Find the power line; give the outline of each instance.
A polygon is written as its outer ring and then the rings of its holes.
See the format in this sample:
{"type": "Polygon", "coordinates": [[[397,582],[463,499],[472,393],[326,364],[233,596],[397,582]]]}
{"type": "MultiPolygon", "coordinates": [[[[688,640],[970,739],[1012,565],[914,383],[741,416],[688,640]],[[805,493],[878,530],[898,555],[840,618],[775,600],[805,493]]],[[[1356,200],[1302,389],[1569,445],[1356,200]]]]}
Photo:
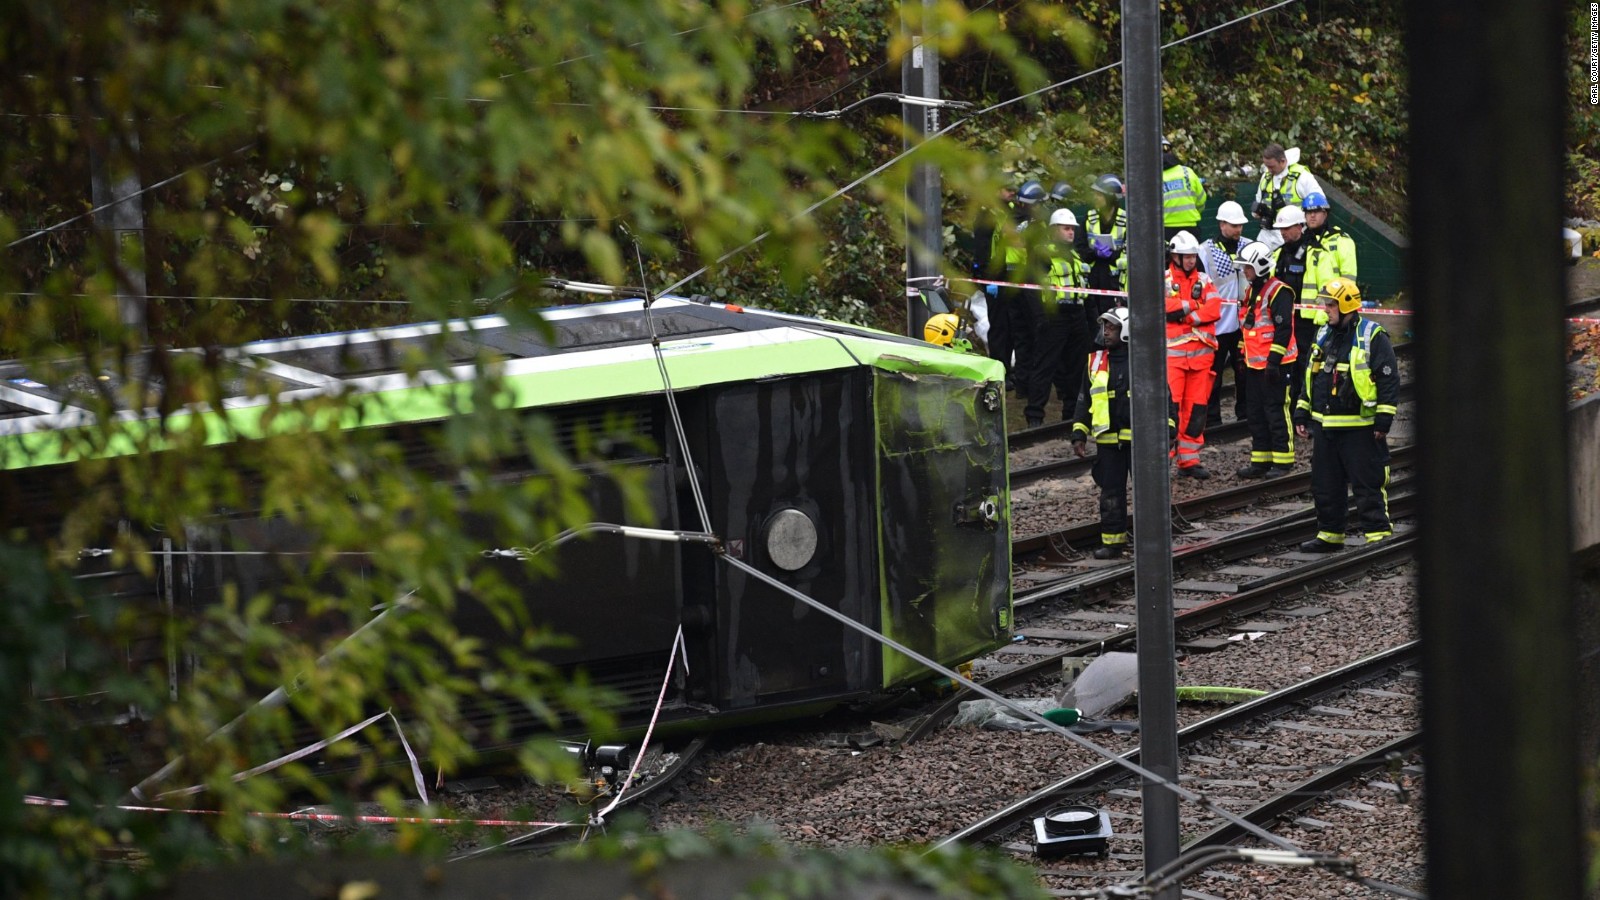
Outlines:
{"type": "MultiPolygon", "coordinates": [[[[1025,99],[1045,93],[1121,66],[1118,61],[1017,97],[988,106],[963,119],[958,120],[929,136],[923,141],[905,150],[829,195],[812,204],[788,220],[792,222],[809,215],[822,206],[842,196],[873,177],[878,175],[940,138],[946,136],[979,117],[1025,99]]],[[[770,236],[771,231],[765,231],[741,245],[723,254],[711,263],[701,267],[659,293],[666,294],[675,292],[710,269],[760,243],[770,236]]],[[[1161,49],[1168,49],[1299,1],[1297,0],[1280,0],[1280,2],[1162,45],[1161,49]]]]}

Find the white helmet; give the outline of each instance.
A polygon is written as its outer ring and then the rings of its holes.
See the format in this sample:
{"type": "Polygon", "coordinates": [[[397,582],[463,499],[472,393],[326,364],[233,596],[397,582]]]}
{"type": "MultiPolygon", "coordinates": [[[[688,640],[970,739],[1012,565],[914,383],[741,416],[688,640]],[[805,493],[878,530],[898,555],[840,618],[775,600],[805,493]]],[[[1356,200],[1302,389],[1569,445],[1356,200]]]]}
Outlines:
{"type": "Polygon", "coordinates": [[[1128,343],[1130,338],[1129,325],[1129,310],[1125,307],[1114,307],[1101,315],[1098,321],[1111,322],[1119,326],[1122,342],[1128,343]]]}
{"type": "Polygon", "coordinates": [[[1222,203],[1219,207],[1216,214],[1216,221],[1242,225],[1248,223],[1242,208],[1238,202],[1230,200],[1222,203]]]}
{"type": "Polygon", "coordinates": [[[1298,206],[1286,206],[1278,211],[1273,226],[1274,230],[1297,225],[1305,225],[1306,221],[1303,210],[1298,206]]]}
{"type": "Polygon", "coordinates": [[[1188,230],[1178,231],[1169,244],[1169,252],[1173,254],[1186,255],[1198,255],[1201,249],[1197,240],[1188,230]]]}
{"type": "Polygon", "coordinates": [[[1242,262],[1254,269],[1257,277],[1265,277],[1272,268],[1272,252],[1263,242],[1253,241],[1244,245],[1239,252],[1239,257],[1242,262]]]}
{"type": "Polygon", "coordinates": [[[1076,227],[1079,225],[1075,215],[1070,209],[1065,208],[1061,208],[1054,211],[1051,215],[1049,222],[1050,226],[1065,225],[1076,227]]]}

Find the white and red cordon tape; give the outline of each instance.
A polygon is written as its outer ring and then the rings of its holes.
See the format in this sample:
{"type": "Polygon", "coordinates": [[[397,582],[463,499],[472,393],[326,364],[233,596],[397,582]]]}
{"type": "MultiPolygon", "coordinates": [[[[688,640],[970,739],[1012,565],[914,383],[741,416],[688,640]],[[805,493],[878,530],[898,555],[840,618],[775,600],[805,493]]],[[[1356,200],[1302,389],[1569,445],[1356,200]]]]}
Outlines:
{"type": "MultiPolygon", "coordinates": [[[[1031,290],[1043,290],[1047,286],[1030,283],[1018,283],[995,280],[962,278],[950,280],[966,283],[1031,290]]],[[[1127,298],[1127,292],[1110,290],[1069,287],[1051,288],[1058,292],[1127,298]]],[[[1390,309],[1378,307],[1364,307],[1362,313],[1368,315],[1405,316],[1414,315],[1414,311],[1406,309],[1390,309]]],[[[1582,324],[1600,324],[1600,318],[1580,317],[1572,317],[1564,320],[1569,323],[1582,324]]],[[[1294,309],[1319,311],[1324,307],[1314,304],[1295,304],[1294,309]]],[[[1230,300],[1222,300],[1224,304],[1237,305],[1238,301],[1230,300]]]]}
{"type": "MultiPolygon", "coordinates": [[[[466,825],[484,827],[590,827],[604,822],[604,817],[617,807],[632,784],[648,748],[675,668],[684,650],[683,663],[687,670],[686,646],[680,626],[674,641],[667,668],[654,710],[629,773],[609,804],[587,821],[570,822],[373,815],[350,815],[299,811],[287,813],[252,811],[246,814],[254,818],[331,823],[375,824],[466,825]]],[[[334,736],[232,777],[238,781],[299,759],[358,732],[387,716],[394,719],[396,730],[400,730],[399,721],[389,711],[385,711],[334,736]]],[[[109,808],[133,812],[202,815],[223,815],[220,810],[178,808],[119,804],[109,808]]],[[[402,731],[400,737],[411,764],[413,775],[424,803],[428,802],[417,761],[402,731]]],[[[68,807],[68,801],[25,794],[24,805],[51,807],[68,807]]],[[[161,793],[160,797],[194,795],[205,788],[199,785],[161,793]]]]}

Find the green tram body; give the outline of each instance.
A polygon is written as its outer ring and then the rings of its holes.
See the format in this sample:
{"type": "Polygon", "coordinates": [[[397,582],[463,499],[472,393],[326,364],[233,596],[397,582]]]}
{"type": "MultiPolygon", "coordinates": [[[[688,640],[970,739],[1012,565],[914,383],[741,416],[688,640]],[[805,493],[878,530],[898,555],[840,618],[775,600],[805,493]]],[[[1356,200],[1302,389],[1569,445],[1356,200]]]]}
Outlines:
{"type": "MultiPolygon", "coordinates": [[[[1010,543],[1002,367],[995,361],[856,326],[664,297],[650,310],[711,521],[728,552],[798,591],[942,663],[956,665],[1006,643],[1011,636],[1010,543]]],[[[681,729],[790,716],[898,688],[929,677],[926,668],[715,558],[708,546],[600,534],[556,548],[556,575],[541,579],[515,558],[483,560],[521,590],[535,619],[575,639],[573,646],[549,652],[552,663],[581,668],[624,695],[623,727],[637,727],[652,710],[678,628],[683,626],[690,673],[669,693],[661,722],[681,729]]],[[[631,520],[612,479],[595,475],[585,489],[597,522],[700,531],[642,302],[632,299],[545,310],[550,335],[494,317],[248,344],[238,349],[235,362],[278,386],[280,402],[346,389],[357,395],[358,427],[414,432],[462,407],[475,372],[469,361],[445,375],[406,376],[395,361],[448,328],[447,351],[460,361],[495,355],[514,408],[553,418],[559,435],[601,420],[633,422],[645,438],[608,461],[642,475],[653,519],[631,520]]],[[[73,467],[82,456],[133,453],[133,440],[88,452],[81,437],[87,412],[73,407],[67,388],[14,363],[0,363],[0,522],[48,535],[72,500],[73,467]]],[[[234,512],[187,527],[178,554],[156,556],[153,576],[109,568],[109,560],[85,560],[81,573],[115,584],[118,597],[149,604],[152,616],[193,614],[232,588],[247,598],[281,583],[285,557],[212,555],[200,566],[180,550],[240,550],[314,546],[314,535],[287,533],[283,520],[234,512]]],[[[267,417],[264,397],[227,398],[227,426],[209,409],[191,407],[168,417],[168,430],[205,427],[207,443],[219,444],[307,427],[292,414],[267,417]]],[[[501,632],[482,609],[463,602],[456,613],[461,630],[492,640],[501,632]]],[[[131,663],[167,666],[185,654],[158,641],[129,650],[131,663]]],[[[533,544],[484,534],[485,548],[533,544]]],[[[132,430],[155,415],[124,412],[132,430]]],[[[173,664],[174,689],[194,673],[173,664]]],[[[513,477],[542,477],[526,460],[513,477]]]]}

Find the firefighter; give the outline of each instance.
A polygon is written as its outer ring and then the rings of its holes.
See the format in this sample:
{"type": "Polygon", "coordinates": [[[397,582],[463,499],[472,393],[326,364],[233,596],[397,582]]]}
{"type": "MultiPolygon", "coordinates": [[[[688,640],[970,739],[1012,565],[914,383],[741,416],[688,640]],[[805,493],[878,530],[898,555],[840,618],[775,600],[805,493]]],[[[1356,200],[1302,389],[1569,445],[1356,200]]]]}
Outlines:
{"type": "MultiPolygon", "coordinates": [[[[1102,291],[1126,291],[1125,254],[1127,239],[1127,212],[1121,205],[1125,189],[1120,178],[1113,174],[1103,174],[1096,179],[1091,188],[1091,205],[1077,239],[1079,256],[1089,263],[1088,287],[1102,291]]],[[[1100,315],[1118,305],[1127,305],[1118,298],[1103,295],[1090,295],[1086,302],[1086,311],[1092,313],[1091,321],[1098,321],[1100,315]]]]}
{"type": "Polygon", "coordinates": [[[1088,267],[1080,260],[1076,245],[1076,235],[1079,223],[1071,209],[1054,210],[1049,221],[1051,239],[1041,250],[1048,260],[1042,289],[1039,293],[1033,317],[1041,323],[1035,341],[1035,361],[1026,395],[1025,420],[1031,428],[1042,424],[1053,385],[1062,404],[1062,420],[1069,420],[1078,395],[1092,338],[1091,333],[1093,321],[1085,315],[1084,294],[1066,289],[1087,287],[1088,267]]]}
{"type": "Polygon", "coordinates": [[[1310,347],[1303,395],[1296,408],[1295,427],[1298,436],[1313,438],[1312,489],[1320,533],[1299,546],[1305,552],[1332,552],[1344,546],[1347,511],[1347,486],[1354,493],[1360,526],[1368,542],[1382,540],[1393,534],[1387,507],[1389,460],[1387,438],[1396,412],[1400,380],[1393,347],[1383,327],[1361,316],[1361,295],[1354,281],[1342,277],[1329,280],[1318,292],[1328,317],[1310,347]]]}
{"type": "Polygon", "coordinates": [[[1168,379],[1171,392],[1178,406],[1178,443],[1176,452],[1178,475],[1203,480],[1211,475],[1200,462],[1200,451],[1204,444],[1204,431],[1211,388],[1214,353],[1217,345],[1213,326],[1220,316],[1220,298],[1210,280],[1199,268],[1200,246],[1192,234],[1181,230],[1170,243],[1165,299],[1168,379]]]}
{"type": "MultiPolygon", "coordinates": [[[[1083,459],[1087,454],[1086,441],[1092,436],[1097,448],[1092,476],[1101,493],[1099,501],[1101,546],[1092,551],[1095,559],[1112,559],[1121,557],[1129,541],[1127,502],[1128,480],[1131,468],[1131,382],[1128,351],[1130,337],[1128,308],[1116,307],[1099,316],[1100,331],[1099,348],[1088,358],[1086,385],[1077,400],[1074,418],[1072,446],[1076,456],[1083,459]]],[[[1170,445],[1176,434],[1176,409],[1171,406],[1169,396],[1168,440],[1170,445]]]]}
{"type": "Polygon", "coordinates": [[[1163,165],[1162,181],[1164,238],[1170,242],[1180,230],[1197,230],[1208,196],[1202,180],[1193,170],[1180,162],[1167,138],[1162,137],[1163,165]]]}
{"type": "Polygon", "coordinates": [[[1293,433],[1290,427],[1287,383],[1291,371],[1282,364],[1295,362],[1298,354],[1294,326],[1294,291],[1271,273],[1271,251],[1261,242],[1250,242],[1239,252],[1249,283],[1240,311],[1245,365],[1248,373],[1247,418],[1252,441],[1250,463],[1237,471],[1236,476],[1245,480],[1291,474],[1294,463],[1293,433]]]}

